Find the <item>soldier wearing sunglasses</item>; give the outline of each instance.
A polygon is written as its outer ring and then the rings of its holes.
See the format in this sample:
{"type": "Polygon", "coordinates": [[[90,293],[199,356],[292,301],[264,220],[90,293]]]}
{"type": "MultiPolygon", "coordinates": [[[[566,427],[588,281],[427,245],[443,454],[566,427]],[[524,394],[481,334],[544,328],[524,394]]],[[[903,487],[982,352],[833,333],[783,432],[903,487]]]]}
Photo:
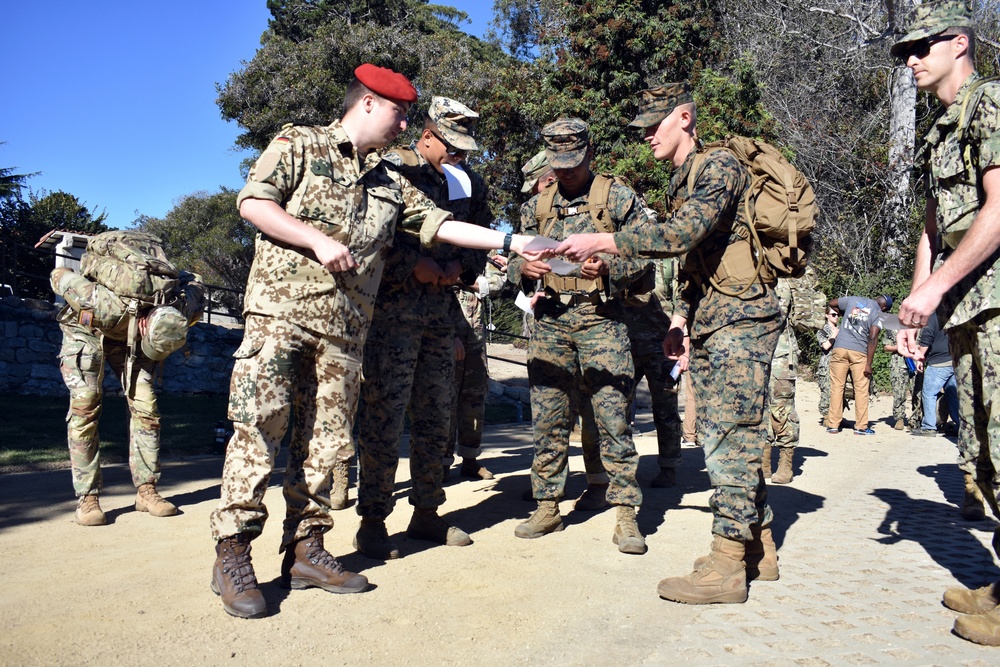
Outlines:
{"type": "MultiPolygon", "coordinates": [[[[915,337],[935,311],[948,334],[958,388],[960,420],[959,444],[961,468],[974,475],[994,513],[1000,516],[995,500],[1000,479],[1000,413],[1000,371],[1000,291],[996,274],[1000,269],[1000,151],[1000,84],[980,78],[974,66],[975,38],[971,13],[964,1],[940,0],[915,6],[906,22],[908,32],[890,51],[913,71],[918,88],[937,97],[944,106],[920,147],[927,183],[925,227],[917,247],[911,293],[902,303],[898,316],[905,329],[899,332],[896,345],[903,356],[921,359],[915,337]]],[[[964,614],[956,620],[953,631],[961,637],[981,644],[1000,645],[1000,582],[973,591],[960,586],[945,591],[944,605],[964,614]]],[[[1000,548],[1000,530],[993,537],[994,550],[1000,548]]]]}

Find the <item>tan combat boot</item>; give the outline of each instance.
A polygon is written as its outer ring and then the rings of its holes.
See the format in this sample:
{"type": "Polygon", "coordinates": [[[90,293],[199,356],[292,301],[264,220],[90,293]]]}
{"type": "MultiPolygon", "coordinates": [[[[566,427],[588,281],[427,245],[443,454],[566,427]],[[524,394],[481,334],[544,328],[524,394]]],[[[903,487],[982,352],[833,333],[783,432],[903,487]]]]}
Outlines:
{"type": "Polygon", "coordinates": [[[137,492],[135,503],[135,510],[141,512],[147,512],[156,517],[164,517],[176,515],[178,511],[176,506],[166,500],[157,492],[154,484],[150,483],[139,485],[137,492]]]}
{"type": "Polygon", "coordinates": [[[612,542],[617,545],[620,552],[630,554],[644,554],[647,549],[645,541],[637,526],[635,508],[630,506],[617,506],[617,519],[612,542]]]}
{"type": "Polygon", "coordinates": [[[990,612],[1000,606],[1000,581],[977,589],[968,589],[964,587],[953,587],[946,590],[943,597],[943,604],[950,609],[965,614],[982,614],[990,612]]]}
{"type": "Polygon", "coordinates": [[[610,503],[605,499],[609,484],[588,484],[587,488],[576,501],[573,508],[578,511],[599,511],[610,507],[610,503]]]}
{"type": "Polygon", "coordinates": [[[330,495],[331,510],[341,510],[347,507],[348,499],[349,475],[349,461],[345,461],[337,460],[334,464],[332,474],[332,478],[333,482],[330,495]]]}
{"type": "Polygon", "coordinates": [[[78,502],[78,506],[75,512],[75,517],[78,524],[82,526],[99,526],[106,525],[106,517],[99,504],[99,496],[95,494],[80,496],[78,502]]]}
{"type": "Polygon", "coordinates": [[[369,517],[362,517],[360,526],[352,544],[356,549],[367,557],[379,560],[397,559],[401,556],[397,545],[389,539],[384,521],[380,519],[369,517]]]}
{"type": "Polygon", "coordinates": [[[322,528],[313,528],[308,536],[290,544],[286,548],[281,570],[281,582],[284,587],[294,589],[303,589],[311,587],[318,587],[329,592],[347,594],[362,592],[368,587],[369,582],[365,576],[347,571],[335,557],[325,550],[322,528]]]}
{"type": "MultiPolygon", "coordinates": [[[[770,527],[760,528],[757,524],[751,527],[753,539],[745,543],[745,563],[747,580],[774,581],[779,580],[778,557],[770,527]]],[[[710,554],[697,558],[693,566],[696,570],[701,568],[711,558],[710,554]]]]}
{"type": "Polygon", "coordinates": [[[407,536],[416,539],[430,541],[447,546],[467,546],[473,543],[469,535],[460,529],[451,525],[437,514],[437,508],[425,509],[415,508],[406,532],[407,536]]]}
{"type": "Polygon", "coordinates": [[[258,586],[251,560],[251,541],[253,537],[249,532],[219,540],[216,546],[217,557],[213,567],[211,590],[216,594],[221,596],[224,610],[231,615],[241,618],[259,618],[265,616],[267,611],[266,602],[258,586]]]}
{"type": "Polygon", "coordinates": [[[564,527],[558,507],[558,501],[552,500],[538,500],[538,507],[528,520],[518,525],[515,529],[515,536],[520,538],[533,539],[554,532],[562,531],[564,527]]]}
{"type": "Polygon", "coordinates": [[[991,646],[1000,646],[1000,607],[988,613],[964,615],[956,619],[953,629],[957,635],[967,640],[980,644],[991,646]]]}
{"type": "Polygon", "coordinates": [[[493,473],[484,466],[475,458],[464,458],[460,467],[460,472],[461,476],[472,479],[489,480],[495,479],[493,473]]]}
{"type": "Polygon", "coordinates": [[[964,473],[964,496],[963,505],[960,512],[961,516],[968,520],[981,520],[985,518],[982,493],[976,483],[971,473],[964,473]]]}
{"type": "Polygon", "coordinates": [[[778,470],[771,475],[770,479],[773,484],[788,484],[794,479],[793,466],[794,448],[779,448],[778,470]]]}
{"type": "Polygon", "coordinates": [[[657,590],[660,597],[669,600],[690,604],[731,603],[744,603],[748,596],[745,567],[743,561],[745,551],[743,542],[715,535],[709,556],[702,566],[687,576],[664,579],[659,584],[657,590]]]}
{"type": "Polygon", "coordinates": [[[766,444],[763,449],[762,458],[762,464],[761,469],[765,480],[770,479],[772,475],[772,444],[766,444]]]}

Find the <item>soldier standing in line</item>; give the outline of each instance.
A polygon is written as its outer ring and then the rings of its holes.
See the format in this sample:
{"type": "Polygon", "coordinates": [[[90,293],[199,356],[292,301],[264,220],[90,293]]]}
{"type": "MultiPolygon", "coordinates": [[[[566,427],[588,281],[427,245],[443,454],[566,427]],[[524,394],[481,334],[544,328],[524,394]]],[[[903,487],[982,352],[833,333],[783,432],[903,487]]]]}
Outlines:
{"type": "MultiPolygon", "coordinates": [[[[516,284],[527,278],[527,289],[534,294],[536,281],[542,279],[545,292],[535,295],[535,325],[528,351],[528,368],[532,406],[535,452],[532,468],[532,486],[539,508],[515,530],[516,537],[535,538],[563,529],[558,503],[565,493],[572,397],[581,376],[599,429],[601,459],[610,481],[605,500],[618,508],[613,541],[623,553],[643,554],[647,547],[636,523],[636,510],[643,498],[635,477],[638,458],[627,422],[628,398],[632,390],[633,369],[621,303],[635,279],[648,270],[648,261],[634,262],[612,258],[597,258],[576,269],[573,277],[557,276],[547,263],[514,256],[509,263],[509,279],[516,284]]],[[[611,229],[654,224],[638,196],[631,189],[603,175],[594,175],[590,168],[593,155],[587,124],[577,118],[562,118],[542,128],[547,156],[558,180],[522,207],[521,230],[561,240],[571,233],[599,231],[598,225],[611,229]]]]}
{"type": "Polygon", "coordinates": [[[616,233],[572,235],[553,251],[577,262],[600,252],[627,257],[687,255],[680,277],[685,281],[664,346],[667,356],[677,357],[687,351],[685,331],[690,330],[691,374],[697,395],[699,444],[704,448],[707,470],[714,489],[710,504],[713,514],[713,541],[710,554],[697,560],[692,574],[665,579],[657,586],[660,597],[686,603],[740,603],[748,599],[747,578],[778,579],[777,557],[770,531],[772,513],[766,502],[766,487],[761,471],[761,453],[768,434],[763,420],[770,365],[781,329],[782,319],[772,280],[758,279],[753,260],[751,244],[732,232],[737,224],[752,224],[743,218],[743,196],[751,182],[749,174],[732,153],[722,150],[710,152],[693,178],[689,179],[700,144],[696,135],[696,108],[687,83],[674,83],[641,92],[638,116],[629,126],[642,128],[656,159],[669,159],[676,168],[668,190],[674,206],[670,220],[657,225],[632,226],[616,233]],[[725,290],[701,288],[712,280],[725,290]],[[711,277],[706,267],[718,267],[711,277]],[[747,288],[738,297],[729,294],[747,288]]]}
{"type": "MultiPolygon", "coordinates": [[[[405,414],[410,417],[410,503],[415,507],[406,535],[448,546],[467,546],[473,542],[464,531],[447,523],[436,511],[445,502],[442,461],[448,449],[451,409],[454,396],[455,326],[462,316],[452,288],[466,275],[470,282],[485,269],[486,253],[440,244],[423,249],[416,238],[397,232],[378,294],[364,361],[363,403],[359,415],[359,464],[358,513],[362,519],[354,544],[364,555],[381,560],[399,558],[398,546],[388,537],[384,521],[393,510],[395,479],[405,414]]],[[[487,202],[488,190],[481,177],[462,163],[467,151],[479,149],[473,134],[479,115],[456,100],[434,96],[426,113],[421,136],[407,148],[395,150],[385,155],[413,185],[456,218],[488,229],[494,221],[487,202]],[[468,192],[457,182],[455,174],[469,178],[468,192]]],[[[476,451],[469,451],[462,471],[483,478],[476,451]]]]}
{"type": "Polygon", "coordinates": [[[825,422],[825,416],[829,410],[831,385],[829,366],[831,354],[835,341],[839,333],[839,314],[836,309],[827,307],[825,317],[825,323],[823,327],[816,335],[821,354],[817,366],[817,374],[820,393],[818,408],[821,415],[821,423],[825,422]]]}
{"type": "MultiPolygon", "coordinates": [[[[1000,87],[996,82],[982,79],[975,69],[974,58],[976,40],[971,13],[965,1],[944,0],[916,5],[906,21],[907,34],[892,46],[892,54],[912,69],[918,89],[935,95],[943,107],[924,140],[922,153],[927,180],[927,201],[924,231],[918,242],[911,292],[900,307],[899,320],[905,328],[896,336],[900,353],[915,358],[919,356],[917,333],[935,311],[947,334],[958,387],[960,468],[972,474],[995,515],[1000,516],[996,495],[1000,480],[1000,362],[1000,296],[996,274],[1000,268],[1000,87]]],[[[1000,582],[975,590],[953,588],[944,593],[944,605],[965,614],[956,620],[953,631],[961,637],[981,644],[1000,645],[1000,582]]],[[[994,531],[993,547],[1000,550],[1000,531],[994,531]]]]}
{"type": "Polygon", "coordinates": [[[890,356],[890,381],[893,397],[893,429],[898,430],[905,430],[909,422],[911,428],[919,428],[920,418],[917,407],[921,402],[919,396],[919,390],[915,386],[916,373],[910,371],[903,356],[897,353],[896,336],[897,332],[886,328],[883,332],[883,348],[890,356]],[[906,406],[908,393],[912,412],[909,421],[906,416],[906,406]]]}
{"type": "Polygon", "coordinates": [[[794,330],[813,331],[822,328],[826,297],[817,290],[815,273],[809,268],[801,278],[780,278],[774,288],[786,320],[774,354],[769,385],[769,407],[770,427],[773,440],[769,440],[763,451],[762,471],[765,478],[776,484],[789,484],[794,478],[793,463],[794,451],[799,441],[799,418],[795,408],[797,369],[799,361],[799,349],[794,330]],[[778,469],[772,474],[772,443],[779,451],[778,469]]]}
{"type": "Polygon", "coordinates": [[[294,413],[294,423],[283,484],[286,509],[280,550],[286,553],[281,568],[282,585],[296,589],[315,586],[334,593],[356,593],[368,588],[367,578],[347,571],[324,547],[324,535],[334,524],[329,512],[331,471],[336,460],[350,456],[352,428],[361,377],[361,356],[384,263],[397,228],[406,228],[427,244],[437,241],[483,249],[499,248],[523,250],[524,238],[452,220],[449,212],[437,208],[378,153],[406,128],[406,113],[418,94],[403,75],[368,63],[358,67],[345,95],[343,116],[326,127],[285,126],[255,163],[237,200],[241,215],[259,229],[244,305],[246,321],[243,345],[236,351],[228,417],[234,421],[234,435],[227,447],[219,507],[211,514],[211,531],[217,546],[211,584],[229,614],[245,618],[263,617],[268,611],[251,563],[251,541],[260,534],[268,515],[263,500],[278,449],[294,413]]]}

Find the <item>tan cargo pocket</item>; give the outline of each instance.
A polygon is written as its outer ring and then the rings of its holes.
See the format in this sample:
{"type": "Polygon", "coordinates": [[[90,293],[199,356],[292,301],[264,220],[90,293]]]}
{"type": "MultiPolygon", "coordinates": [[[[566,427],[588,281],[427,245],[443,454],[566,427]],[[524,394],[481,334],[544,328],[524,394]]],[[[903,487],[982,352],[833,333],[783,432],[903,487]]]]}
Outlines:
{"type": "Polygon", "coordinates": [[[228,418],[235,422],[250,424],[254,423],[258,415],[257,402],[258,389],[257,382],[259,370],[259,354],[264,344],[264,340],[257,338],[244,338],[243,342],[233,354],[235,360],[231,382],[228,414],[228,418]]]}

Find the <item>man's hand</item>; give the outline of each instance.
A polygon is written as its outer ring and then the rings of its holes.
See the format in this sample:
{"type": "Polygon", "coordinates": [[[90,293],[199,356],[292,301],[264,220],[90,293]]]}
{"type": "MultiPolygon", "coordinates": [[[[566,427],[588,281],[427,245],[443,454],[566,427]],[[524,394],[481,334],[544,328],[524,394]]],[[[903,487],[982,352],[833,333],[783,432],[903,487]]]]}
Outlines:
{"type": "Polygon", "coordinates": [[[547,297],[545,291],[537,291],[531,296],[530,303],[530,307],[532,311],[534,311],[539,301],[547,297]]]}
{"type": "Polygon", "coordinates": [[[683,370],[686,370],[686,358],[688,354],[687,340],[690,339],[685,338],[683,329],[678,327],[671,327],[668,331],[664,339],[662,344],[664,355],[668,358],[678,360],[685,356],[685,362],[683,370]]]}
{"type": "Polygon", "coordinates": [[[459,282],[462,271],[462,266],[460,260],[456,259],[452,259],[444,268],[443,275],[438,284],[444,286],[449,286],[457,284],[459,282]]]}
{"type": "Polygon", "coordinates": [[[551,268],[548,264],[541,260],[528,260],[521,266],[521,275],[532,280],[536,280],[551,272],[551,268]]]}
{"type": "Polygon", "coordinates": [[[588,259],[581,265],[580,272],[581,277],[588,280],[592,280],[608,273],[608,265],[599,257],[594,256],[588,259]]]}
{"type": "Polygon", "coordinates": [[[489,258],[489,261],[493,263],[495,267],[502,272],[506,272],[508,263],[508,259],[506,256],[497,254],[489,258]]]}
{"type": "Polygon", "coordinates": [[[444,273],[436,261],[428,257],[421,257],[413,268],[412,275],[416,281],[423,284],[437,285],[444,276],[444,273]]]}
{"type": "Polygon", "coordinates": [[[920,328],[926,325],[930,315],[934,313],[940,303],[943,295],[935,290],[931,281],[926,281],[905,298],[900,307],[899,316],[900,323],[904,326],[920,328]]]}
{"type": "Polygon", "coordinates": [[[871,364],[867,362],[864,368],[863,373],[865,377],[870,378],[873,376],[873,369],[871,364]]]}
{"type": "Polygon", "coordinates": [[[912,359],[916,361],[921,361],[924,356],[918,345],[917,339],[920,330],[915,328],[898,330],[896,341],[897,353],[904,357],[912,359]]]}
{"type": "Polygon", "coordinates": [[[357,267],[357,264],[350,252],[348,248],[339,242],[329,237],[324,236],[313,246],[313,250],[319,262],[331,272],[341,272],[351,270],[357,267]]]}
{"type": "Polygon", "coordinates": [[[618,255],[618,249],[615,243],[613,233],[593,233],[591,234],[573,234],[566,238],[553,252],[557,255],[562,255],[575,262],[581,262],[598,253],[604,253],[618,255]]]}

